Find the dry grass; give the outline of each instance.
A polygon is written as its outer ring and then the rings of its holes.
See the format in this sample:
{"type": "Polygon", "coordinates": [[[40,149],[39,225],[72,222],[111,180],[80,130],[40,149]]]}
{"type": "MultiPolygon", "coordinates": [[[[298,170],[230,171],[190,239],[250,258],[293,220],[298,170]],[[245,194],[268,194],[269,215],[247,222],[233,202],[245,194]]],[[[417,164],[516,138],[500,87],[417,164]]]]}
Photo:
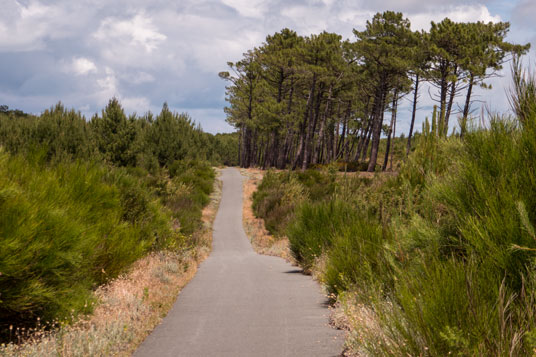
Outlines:
{"type": "Polygon", "coordinates": [[[345,348],[342,355],[348,357],[360,357],[384,354],[380,350],[380,345],[386,346],[391,345],[380,324],[378,317],[372,308],[360,303],[356,292],[348,292],[338,296],[337,301],[331,309],[330,319],[330,323],[333,327],[347,331],[346,335],[345,348]]]}
{"type": "Polygon", "coordinates": [[[266,229],[264,225],[264,220],[255,216],[252,207],[252,195],[256,190],[258,185],[262,180],[265,171],[253,168],[239,170],[246,178],[243,184],[243,224],[246,235],[248,236],[255,251],[260,254],[282,257],[288,261],[294,263],[293,257],[291,256],[288,239],[284,238],[275,239],[266,229]]]}
{"type": "Polygon", "coordinates": [[[163,252],[154,253],[139,260],[133,265],[128,273],[97,289],[95,293],[98,303],[92,315],[80,319],[74,324],[61,326],[51,331],[38,330],[30,332],[18,332],[25,342],[17,345],[13,344],[0,346],[0,356],[129,356],[169,311],[181,290],[195,274],[199,263],[209,254],[212,240],[212,225],[220,202],[222,182],[217,179],[210,203],[203,211],[204,229],[196,233],[199,246],[194,249],[179,253],[163,252]]]}

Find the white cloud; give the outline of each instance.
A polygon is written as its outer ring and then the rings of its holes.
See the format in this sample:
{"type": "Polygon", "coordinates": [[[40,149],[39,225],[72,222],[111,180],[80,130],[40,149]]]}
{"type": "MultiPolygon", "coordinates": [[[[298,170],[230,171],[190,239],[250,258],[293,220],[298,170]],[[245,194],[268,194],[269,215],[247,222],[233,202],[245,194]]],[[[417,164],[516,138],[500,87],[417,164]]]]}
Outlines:
{"type": "Polygon", "coordinates": [[[438,22],[442,21],[443,19],[447,17],[456,22],[472,22],[476,21],[491,22],[501,22],[501,17],[497,15],[491,15],[487,7],[483,5],[461,5],[441,11],[430,13],[424,13],[410,14],[408,17],[412,24],[412,28],[416,30],[429,30],[431,21],[438,22]]]}
{"type": "Polygon", "coordinates": [[[76,36],[79,29],[84,27],[86,21],[85,17],[92,12],[87,10],[84,17],[72,12],[70,8],[71,4],[61,4],[61,3],[46,5],[39,1],[35,0],[31,0],[25,3],[14,0],[5,0],[6,4],[2,3],[2,13],[0,16],[0,51],[31,51],[45,48],[47,40],[56,40],[76,36]]]}
{"type": "Polygon", "coordinates": [[[132,73],[128,73],[121,77],[121,78],[130,83],[134,84],[138,84],[154,82],[156,78],[152,75],[146,72],[140,71],[139,71],[132,73]]]}
{"type": "Polygon", "coordinates": [[[99,28],[94,35],[95,38],[108,43],[119,42],[119,45],[127,45],[136,47],[140,47],[149,53],[156,49],[167,37],[160,33],[153,23],[152,19],[143,12],[140,12],[130,19],[126,20],[121,20],[114,17],[107,18],[102,21],[99,28]]]}
{"type": "Polygon", "coordinates": [[[100,52],[101,60],[105,62],[108,66],[120,69],[119,67],[144,68],[149,68],[157,66],[163,62],[164,58],[160,52],[160,45],[166,40],[166,36],[159,31],[154,24],[152,18],[142,10],[135,15],[125,19],[114,17],[108,17],[101,21],[97,30],[88,39],[91,44],[100,52]]]}
{"type": "Polygon", "coordinates": [[[124,109],[128,112],[132,112],[143,113],[147,112],[147,111],[151,104],[149,99],[145,97],[119,97],[119,98],[124,109]]]}
{"type": "Polygon", "coordinates": [[[118,83],[117,78],[114,72],[111,68],[106,68],[104,77],[96,80],[96,85],[97,83],[98,90],[95,94],[98,101],[102,103],[113,97],[119,97],[118,83]]]}
{"type": "Polygon", "coordinates": [[[97,72],[97,68],[95,64],[87,58],[80,57],[78,58],[74,58],[72,62],[72,69],[76,75],[87,75],[88,73],[97,72]]]}

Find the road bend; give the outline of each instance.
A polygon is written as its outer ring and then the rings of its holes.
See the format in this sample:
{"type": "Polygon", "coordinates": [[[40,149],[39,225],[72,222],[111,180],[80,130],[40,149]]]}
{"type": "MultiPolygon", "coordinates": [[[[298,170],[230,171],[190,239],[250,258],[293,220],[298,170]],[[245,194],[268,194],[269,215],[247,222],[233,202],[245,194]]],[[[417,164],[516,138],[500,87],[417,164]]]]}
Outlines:
{"type": "Polygon", "coordinates": [[[342,333],[330,327],[328,322],[327,298],[322,295],[319,285],[309,276],[303,275],[299,269],[280,258],[256,254],[244,232],[242,224],[242,183],[244,178],[236,168],[227,168],[222,171],[223,190],[221,202],[214,224],[212,253],[200,266],[196,275],[182,291],[170,312],[141,345],[135,353],[135,357],[189,356],[339,356],[342,350],[343,338],[342,333]]]}

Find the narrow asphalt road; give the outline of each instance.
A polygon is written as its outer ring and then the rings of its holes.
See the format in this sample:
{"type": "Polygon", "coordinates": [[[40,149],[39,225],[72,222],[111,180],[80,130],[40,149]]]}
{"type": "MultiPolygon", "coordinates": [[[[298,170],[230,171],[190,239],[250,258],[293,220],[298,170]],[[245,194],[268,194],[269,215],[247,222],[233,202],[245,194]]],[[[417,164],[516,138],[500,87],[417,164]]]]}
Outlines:
{"type": "Polygon", "coordinates": [[[171,311],[163,321],[142,344],[134,355],[138,357],[187,356],[338,356],[342,350],[343,338],[342,334],[328,325],[328,310],[326,306],[326,298],[322,295],[318,284],[309,276],[302,275],[299,269],[276,257],[259,255],[254,252],[244,232],[242,224],[242,176],[236,168],[227,168],[222,172],[223,187],[222,200],[214,223],[213,252],[201,265],[194,279],[183,289],[171,311]]]}

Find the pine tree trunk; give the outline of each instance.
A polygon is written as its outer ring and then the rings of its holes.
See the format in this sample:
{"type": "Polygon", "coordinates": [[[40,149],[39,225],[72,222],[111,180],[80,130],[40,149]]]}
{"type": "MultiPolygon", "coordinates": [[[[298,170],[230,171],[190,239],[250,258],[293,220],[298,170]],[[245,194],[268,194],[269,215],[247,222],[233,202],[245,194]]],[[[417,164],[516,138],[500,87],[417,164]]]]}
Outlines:
{"type": "MultiPolygon", "coordinates": [[[[287,121],[287,128],[286,133],[285,144],[280,151],[278,160],[277,167],[281,169],[285,167],[290,160],[289,154],[290,152],[292,142],[292,138],[294,134],[294,130],[291,127],[291,123],[287,121]]],[[[289,116],[292,112],[293,97],[294,89],[294,79],[295,78],[291,77],[291,84],[288,102],[287,109],[287,113],[289,116]]]]}
{"type": "Polygon", "coordinates": [[[472,90],[474,82],[474,76],[471,72],[470,77],[470,79],[464,107],[463,115],[463,119],[466,120],[467,120],[470,109],[471,102],[470,101],[472,93],[472,90]]]}
{"type": "Polygon", "coordinates": [[[242,139],[244,134],[243,133],[243,125],[244,127],[243,123],[240,127],[239,131],[238,146],[238,159],[239,167],[243,167],[243,155],[242,157],[243,149],[243,141],[242,139]]]}
{"type": "Polygon", "coordinates": [[[329,114],[330,109],[330,105],[332,98],[332,91],[333,87],[331,84],[328,92],[328,96],[325,109],[324,114],[321,121],[320,126],[318,137],[318,142],[319,144],[317,150],[315,150],[313,157],[313,163],[318,164],[319,162],[319,156],[321,155],[324,148],[324,135],[326,122],[329,114]]]}
{"type": "Polygon", "coordinates": [[[316,129],[318,124],[318,120],[320,116],[320,108],[322,100],[323,95],[322,84],[316,98],[316,103],[314,108],[312,126],[311,131],[311,135],[309,145],[309,154],[307,160],[307,166],[309,166],[314,155],[316,147],[315,143],[315,139],[316,129]]]}
{"type": "Polygon", "coordinates": [[[331,161],[335,161],[337,156],[339,144],[340,136],[340,103],[338,103],[337,108],[337,112],[336,117],[337,119],[335,128],[333,144],[332,149],[332,154],[331,161]]]}
{"type": "MultiPolygon", "coordinates": [[[[397,120],[398,100],[398,94],[395,96],[396,100],[394,104],[395,106],[393,114],[394,116],[394,121],[393,128],[392,137],[393,143],[396,138],[396,130],[397,120]]],[[[391,150],[390,165],[390,166],[389,170],[392,171],[393,169],[393,164],[394,150],[391,150]]]]}
{"type": "Polygon", "coordinates": [[[370,141],[372,134],[373,123],[373,119],[371,118],[370,120],[368,132],[365,140],[364,145],[362,149],[361,162],[365,162],[368,153],[368,149],[370,141]]]}
{"type": "Polygon", "coordinates": [[[343,118],[343,129],[341,137],[339,141],[339,146],[338,144],[336,159],[340,158],[344,153],[345,142],[346,142],[347,125],[349,113],[351,106],[351,102],[349,102],[347,110],[343,118]]]}
{"type": "Polygon", "coordinates": [[[385,171],[387,168],[389,157],[391,146],[391,140],[393,131],[394,123],[396,119],[396,106],[398,93],[395,91],[393,98],[392,107],[392,113],[390,125],[387,139],[386,148],[383,165],[382,166],[382,171],[385,171]]]}
{"type": "Polygon", "coordinates": [[[406,150],[406,156],[409,155],[411,148],[411,141],[413,133],[415,120],[416,116],[417,103],[418,99],[419,76],[417,73],[415,80],[415,85],[413,103],[412,111],[412,115],[408,137],[407,145],[406,150]]]}
{"type": "Polygon", "coordinates": [[[385,96],[385,92],[384,85],[385,81],[381,80],[380,81],[381,84],[378,87],[376,95],[373,127],[372,134],[372,138],[371,155],[369,163],[367,170],[369,172],[374,172],[376,168],[377,159],[382,127],[383,123],[383,115],[385,96]]]}
{"type": "Polygon", "coordinates": [[[313,102],[315,98],[316,82],[316,72],[313,76],[312,86],[311,87],[309,96],[306,108],[306,114],[304,119],[306,124],[306,130],[304,144],[302,145],[303,151],[303,157],[301,169],[306,171],[308,163],[310,151],[310,146],[312,135],[313,125],[313,121],[311,117],[314,117],[313,102]]]}
{"type": "Polygon", "coordinates": [[[360,160],[362,153],[363,148],[370,129],[370,123],[367,123],[365,127],[362,128],[361,133],[359,137],[358,144],[355,155],[354,160],[354,161],[358,162],[360,160]]]}
{"type": "Polygon", "coordinates": [[[447,101],[448,88],[447,75],[447,71],[448,65],[443,63],[441,73],[442,71],[442,76],[440,84],[440,104],[439,127],[443,127],[445,122],[446,111],[447,101]]]}
{"type": "Polygon", "coordinates": [[[444,131],[443,135],[447,137],[449,125],[449,120],[451,113],[456,91],[456,83],[457,82],[453,81],[450,86],[450,95],[444,122],[444,125],[443,129],[444,131]]]}
{"type": "Polygon", "coordinates": [[[369,110],[370,101],[371,97],[369,96],[366,103],[363,118],[366,118],[366,125],[364,122],[363,124],[360,136],[359,137],[358,144],[355,155],[354,160],[356,162],[358,162],[360,158],[362,149],[363,149],[363,145],[367,135],[368,135],[368,130],[370,129],[369,110]]]}

